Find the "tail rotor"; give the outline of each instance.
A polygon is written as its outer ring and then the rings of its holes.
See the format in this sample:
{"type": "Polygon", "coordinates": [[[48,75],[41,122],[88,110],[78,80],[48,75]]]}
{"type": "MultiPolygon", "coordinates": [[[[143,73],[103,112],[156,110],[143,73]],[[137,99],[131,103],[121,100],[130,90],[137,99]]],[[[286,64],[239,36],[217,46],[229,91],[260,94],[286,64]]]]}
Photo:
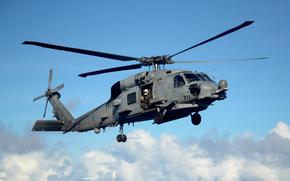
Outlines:
{"type": "Polygon", "coordinates": [[[48,102],[51,97],[54,93],[56,93],[60,95],[58,92],[60,90],[63,88],[64,88],[64,84],[62,84],[53,89],[51,89],[51,83],[53,79],[53,69],[50,69],[49,73],[48,86],[47,90],[41,95],[33,99],[33,101],[36,101],[44,97],[46,97],[46,101],[44,111],[43,117],[45,117],[47,109],[48,102]]]}

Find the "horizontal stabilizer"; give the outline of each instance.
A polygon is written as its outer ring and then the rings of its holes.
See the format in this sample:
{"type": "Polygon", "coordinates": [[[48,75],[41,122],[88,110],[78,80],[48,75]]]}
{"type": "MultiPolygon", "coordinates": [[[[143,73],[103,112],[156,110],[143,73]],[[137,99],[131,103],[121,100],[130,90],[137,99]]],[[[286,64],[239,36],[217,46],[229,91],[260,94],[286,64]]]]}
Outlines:
{"type": "Polygon", "coordinates": [[[63,121],[57,120],[37,120],[34,125],[32,129],[32,131],[64,131],[63,125],[64,127],[63,121]]]}

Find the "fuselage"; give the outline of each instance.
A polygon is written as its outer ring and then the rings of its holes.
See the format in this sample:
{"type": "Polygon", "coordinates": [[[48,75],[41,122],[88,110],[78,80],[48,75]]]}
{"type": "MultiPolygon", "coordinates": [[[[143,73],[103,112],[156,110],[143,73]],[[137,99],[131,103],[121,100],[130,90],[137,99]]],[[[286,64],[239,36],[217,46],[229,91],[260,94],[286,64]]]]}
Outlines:
{"type": "Polygon", "coordinates": [[[218,84],[209,78],[206,74],[199,72],[194,72],[183,70],[156,70],[158,71],[142,72],[115,83],[111,89],[111,96],[109,100],[97,108],[85,114],[77,119],[78,120],[83,119],[74,129],[74,131],[88,131],[96,128],[96,130],[110,126],[115,126],[118,124],[131,123],[149,120],[154,120],[155,123],[159,124],[181,118],[189,115],[193,112],[197,112],[205,110],[213,102],[217,100],[221,100],[226,97],[225,93],[227,89],[227,85],[226,81],[220,81],[218,84]]]}

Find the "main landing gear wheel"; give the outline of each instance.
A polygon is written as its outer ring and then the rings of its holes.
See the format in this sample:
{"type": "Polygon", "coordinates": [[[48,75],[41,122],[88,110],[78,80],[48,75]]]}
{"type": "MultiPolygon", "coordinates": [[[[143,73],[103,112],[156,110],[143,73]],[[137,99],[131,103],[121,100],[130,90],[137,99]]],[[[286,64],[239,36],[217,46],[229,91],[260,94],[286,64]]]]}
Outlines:
{"type": "Polygon", "coordinates": [[[191,115],[191,121],[193,125],[199,125],[201,121],[201,117],[200,114],[196,113],[193,113],[195,114],[191,115]]]}
{"type": "Polygon", "coordinates": [[[120,124],[120,131],[119,129],[120,134],[119,135],[118,134],[116,138],[117,142],[126,142],[127,141],[127,137],[124,133],[123,135],[123,124],[120,124]]]}
{"type": "Polygon", "coordinates": [[[126,142],[127,140],[127,136],[123,134],[124,135],[119,134],[119,136],[118,134],[116,138],[117,142],[126,142]]]}

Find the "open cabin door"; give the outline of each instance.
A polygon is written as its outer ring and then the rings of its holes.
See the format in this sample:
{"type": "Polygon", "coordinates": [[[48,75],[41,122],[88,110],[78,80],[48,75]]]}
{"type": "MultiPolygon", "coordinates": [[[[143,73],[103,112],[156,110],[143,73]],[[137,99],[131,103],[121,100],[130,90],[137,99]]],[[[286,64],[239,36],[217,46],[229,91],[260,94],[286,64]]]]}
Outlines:
{"type": "Polygon", "coordinates": [[[143,110],[150,108],[150,100],[154,99],[153,98],[153,93],[152,86],[153,88],[153,83],[149,83],[151,84],[148,84],[140,86],[140,105],[143,110]]]}

